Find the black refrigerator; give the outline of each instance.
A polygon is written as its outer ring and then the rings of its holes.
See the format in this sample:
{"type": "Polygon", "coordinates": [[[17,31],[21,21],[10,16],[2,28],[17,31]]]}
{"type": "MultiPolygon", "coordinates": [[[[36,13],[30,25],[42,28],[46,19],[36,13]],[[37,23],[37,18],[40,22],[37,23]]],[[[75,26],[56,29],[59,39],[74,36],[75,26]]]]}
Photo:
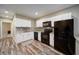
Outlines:
{"type": "Polygon", "coordinates": [[[75,53],[75,44],[74,31],[74,20],[72,19],[68,19],[70,20],[66,20],[58,21],[54,22],[54,48],[59,51],[67,55],[74,55],[75,53]]]}

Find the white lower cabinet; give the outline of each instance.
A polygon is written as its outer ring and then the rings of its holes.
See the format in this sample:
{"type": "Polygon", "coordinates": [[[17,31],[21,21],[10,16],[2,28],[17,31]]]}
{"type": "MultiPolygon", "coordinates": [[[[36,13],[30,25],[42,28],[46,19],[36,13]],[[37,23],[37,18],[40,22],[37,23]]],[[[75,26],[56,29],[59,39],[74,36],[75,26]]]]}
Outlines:
{"type": "Polygon", "coordinates": [[[21,41],[22,39],[23,41],[23,37],[22,34],[18,35],[20,34],[16,34],[15,39],[16,43],[20,43],[21,41]]]}
{"type": "Polygon", "coordinates": [[[41,41],[41,32],[38,32],[38,40],[41,41]]]}
{"type": "MultiPolygon", "coordinates": [[[[28,32],[26,33],[16,34],[15,39],[16,39],[16,43],[21,43],[21,42],[29,40],[34,39],[34,32],[28,32]]],[[[50,33],[50,45],[53,46],[54,46],[54,34],[52,33],[50,33]]],[[[41,32],[38,32],[38,40],[41,41],[41,32]]]]}
{"type": "Polygon", "coordinates": [[[53,46],[54,46],[54,33],[50,33],[50,45],[53,46]]]}
{"type": "Polygon", "coordinates": [[[76,55],[79,55],[79,41],[77,39],[76,42],[76,55]]]}
{"type": "Polygon", "coordinates": [[[76,42],[75,49],[76,55],[79,55],[79,35],[78,37],[76,36],[75,35],[76,42]]]}
{"type": "Polygon", "coordinates": [[[34,39],[34,32],[28,32],[26,33],[16,34],[15,39],[16,39],[16,43],[21,43],[21,42],[29,40],[34,39]]]}

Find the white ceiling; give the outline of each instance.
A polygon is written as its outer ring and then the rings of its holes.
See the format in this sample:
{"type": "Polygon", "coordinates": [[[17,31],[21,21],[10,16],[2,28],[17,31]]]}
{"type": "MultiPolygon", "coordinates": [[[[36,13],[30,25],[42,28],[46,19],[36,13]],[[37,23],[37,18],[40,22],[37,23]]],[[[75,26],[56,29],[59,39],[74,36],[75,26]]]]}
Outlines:
{"type": "Polygon", "coordinates": [[[11,4],[0,4],[0,9],[3,9],[14,12],[14,13],[26,16],[30,17],[34,19],[44,16],[48,14],[53,13],[60,10],[70,7],[74,6],[74,4],[13,4],[15,5],[11,4]],[[35,15],[35,12],[38,12],[38,15],[35,15]]]}

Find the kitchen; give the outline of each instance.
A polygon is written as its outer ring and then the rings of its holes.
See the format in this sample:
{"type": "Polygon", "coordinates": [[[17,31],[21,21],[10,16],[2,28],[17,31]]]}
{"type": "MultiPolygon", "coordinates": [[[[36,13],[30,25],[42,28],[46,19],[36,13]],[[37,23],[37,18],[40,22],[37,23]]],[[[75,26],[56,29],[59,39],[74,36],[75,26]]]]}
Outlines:
{"type": "MultiPolygon", "coordinates": [[[[74,19],[74,26],[73,24],[74,28],[74,35],[73,35],[76,39],[77,43],[76,41],[76,46],[73,47],[75,47],[74,51],[75,49],[74,53],[71,54],[79,54],[79,49],[78,44],[79,44],[77,40],[78,40],[78,35],[79,33],[78,28],[79,30],[78,23],[79,21],[77,20],[78,18],[78,13],[79,7],[78,9],[79,6],[77,5],[72,5],[72,6],[67,8],[67,5],[66,8],[68,9],[64,9],[63,6],[61,7],[63,8],[62,11],[59,7],[59,6],[57,7],[61,10],[53,14],[48,15],[50,16],[44,16],[46,17],[39,16],[42,18],[37,17],[39,18],[24,17],[26,16],[19,15],[15,14],[17,15],[13,14],[15,13],[9,14],[11,18],[8,18],[10,20],[5,19],[6,18],[8,17],[4,17],[4,19],[3,18],[0,19],[0,23],[1,25],[0,26],[1,30],[0,28],[1,35],[0,33],[1,38],[9,36],[9,37],[12,36],[16,43],[17,44],[19,44],[26,41],[33,40],[35,39],[36,40],[43,43],[48,45],[52,47],[53,49],[54,47],[54,36],[55,34],[54,33],[55,29],[54,31],[55,26],[54,28],[54,23],[58,21],[74,19]],[[11,26],[12,27],[8,30],[12,32],[11,33],[7,35],[4,36],[2,33],[3,33],[2,29],[3,30],[2,26],[3,28],[3,24],[1,23],[5,22],[8,23],[9,22],[11,26]],[[45,42],[45,41],[44,36],[43,38],[43,34],[47,34],[45,33],[43,32],[46,31],[47,31],[47,30],[44,29],[48,29],[48,31],[50,31],[51,32],[46,35],[48,35],[48,41],[45,42]],[[50,23],[46,26],[44,26],[45,21],[46,23],[50,23]],[[42,39],[43,39],[44,39],[43,41],[42,39]]],[[[55,50],[57,53],[62,54],[60,52],[55,50]]],[[[7,8],[4,4],[3,7],[7,9],[7,8]]],[[[39,13],[34,13],[37,14],[39,13]]],[[[9,6],[8,4],[7,6],[9,6]]],[[[75,46],[75,43],[74,44],[75,46]]]]}

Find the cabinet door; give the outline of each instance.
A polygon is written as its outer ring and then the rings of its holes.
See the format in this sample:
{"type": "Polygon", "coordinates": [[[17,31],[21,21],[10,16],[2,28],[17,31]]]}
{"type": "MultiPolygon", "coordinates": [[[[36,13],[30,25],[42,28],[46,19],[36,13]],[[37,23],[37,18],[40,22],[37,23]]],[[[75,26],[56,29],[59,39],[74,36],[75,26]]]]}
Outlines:
{"type": "Polygon", "coordinates": [[[42,22],[42,20],[37,20],[36,23],[36,27],[43,27],[42,22]]]}
{"type": "Polygon", "coordinates": [[[24,41],[32,39],[34,39],[34,33],[33,32],[29,32],[27,33],[23,33],[24,41]]]}
{"type": "Polygon", "coordinates": [[[18,35],[20,34],[16,34],[15,37],[16,43],[20,43],[23,39],[23,38],[22,34],[18,35]]]}
{"type": "Polygon", "coordinates": [[[38,40],[41,41],[41,32],[38,32],[38,40]]]}
{"type": "Polygon", "coordinates": [[[71,13],[64,13],[66,14],[62,14],[54,17],[51,19],[54,19],[54,21],[59,21],[63,20],[72,19],[71,13]]]}
{"type": "Polygon", "coordinates": [[[54,47],[54,33],[50,33],[50,45],[54,47]]]}
{"type": "Polygon", "coordinates": [[[16,18],[15,22],[15,26],[18,27],[31,27],[31,20],[22,19],[16,18]]]}

